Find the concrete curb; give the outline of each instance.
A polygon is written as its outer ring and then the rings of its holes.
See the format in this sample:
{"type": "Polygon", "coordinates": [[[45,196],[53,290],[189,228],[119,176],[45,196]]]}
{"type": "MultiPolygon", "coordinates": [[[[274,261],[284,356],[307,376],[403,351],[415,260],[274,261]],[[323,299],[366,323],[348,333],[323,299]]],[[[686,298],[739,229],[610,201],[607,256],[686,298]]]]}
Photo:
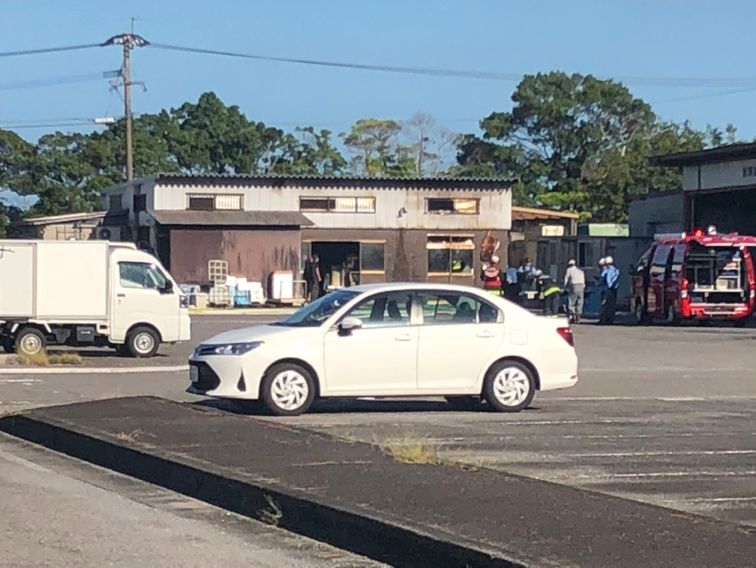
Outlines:
{"type": "Polygon", "coordinates": [[[172,366],[154,366],[132,367],[85,367],[81,366],[69,367],[42,367],[38,368],[24,367],[7,367],[0,366],[0,375],[54,375],[77,374],[125,374],[148,373],[175,372],[181,372],[188,371],[188,365],[176,365],[172,366]]]}
{"type": "Polygon", "coordinates": [[[70,456],[168,489],[213,505],[346,550],[394,565],[412,568],[446,566],[493,568],[524,568],[525,565],[494,556],[469,544],[456,544],[403,526],[398,522],[392,523],[374,518],[367,512],[358,514],[321,503],[316,500],[285,493],[267,486],[264,480],[251,482],[232,478],[162,456],[155,450],[149,454],[116,441],[110,441],[21,415],[12,415],[0,418],[0,431],[70,456]]]}

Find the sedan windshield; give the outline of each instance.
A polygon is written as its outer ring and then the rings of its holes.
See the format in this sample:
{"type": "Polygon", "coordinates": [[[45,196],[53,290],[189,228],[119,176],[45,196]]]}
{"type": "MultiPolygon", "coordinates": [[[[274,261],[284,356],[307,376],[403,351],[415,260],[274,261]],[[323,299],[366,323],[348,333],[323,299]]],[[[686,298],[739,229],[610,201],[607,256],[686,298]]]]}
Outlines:
{"type": "Polygon", "coordinates": [[[354,298],[360,294],[358,292],[346,290],[341,290],[329,293],[315,301],[305,306],[290,316],[274,325],[297,327],[318,327],[338,310],[354,298]]]}

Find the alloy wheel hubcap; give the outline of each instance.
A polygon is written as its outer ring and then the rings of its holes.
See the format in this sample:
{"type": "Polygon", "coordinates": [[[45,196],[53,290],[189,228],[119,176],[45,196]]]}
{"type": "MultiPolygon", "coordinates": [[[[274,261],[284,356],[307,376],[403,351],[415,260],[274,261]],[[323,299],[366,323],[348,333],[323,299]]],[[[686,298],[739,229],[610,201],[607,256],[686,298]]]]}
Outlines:
{"type": "Polygon", "coordinates": [[[309,387],[307,381],[303,375],[293,370],[287,370],[276,375],[271,384],[271,396],[273,401],[278,407],[288,411],[296,410],[304,404],[309,394],[309,387]]]}
{"type": "Polygon", "coordinates": [[[26,335],[21,342],[21,350],[28,354],[35,354],[42,350],[42,344],[40,340],[37,336],[33,335],[26,335]]]}
{"type": "Polygon", "coordinates": [[[141,353],[146,353],[152,350],[154,346],[154,341],[151,335],[144,333],[140,333],[135,339],[135,346],[137,350],[141,353]]]}
{"type": "Polygon", "coordinates": [[[502,369],[496,376],[493,383],[493,390],[497,400],[502,404],[506,406],[516,406],[522,403],[528,396],[530,389],[530,383],[525,373],[520,369],[513,367],[502,369]]]}

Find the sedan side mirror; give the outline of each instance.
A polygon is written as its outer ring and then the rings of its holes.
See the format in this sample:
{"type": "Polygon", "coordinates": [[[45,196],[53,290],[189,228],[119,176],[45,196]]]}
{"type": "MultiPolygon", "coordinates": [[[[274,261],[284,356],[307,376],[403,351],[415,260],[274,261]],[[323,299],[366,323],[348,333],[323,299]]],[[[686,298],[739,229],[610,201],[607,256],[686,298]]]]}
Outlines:
{"type": "Polygon", "coordinates": [[[338,325],[338,330],[340,334],[345,335],[349,335],[354,330],[362,328],[362,321],[355,317],[345,317],[338,325]]]}

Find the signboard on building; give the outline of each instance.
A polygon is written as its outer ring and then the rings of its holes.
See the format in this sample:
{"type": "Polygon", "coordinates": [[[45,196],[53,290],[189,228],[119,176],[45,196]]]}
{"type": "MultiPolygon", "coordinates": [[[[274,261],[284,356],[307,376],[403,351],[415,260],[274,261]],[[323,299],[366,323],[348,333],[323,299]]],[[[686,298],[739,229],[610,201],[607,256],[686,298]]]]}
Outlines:
{"type": "Polygon", "coordinates": [[[541,228],[541,237],[563,237],[565,234],[565,227],[562,225],[543,225],[541,228]]]}

